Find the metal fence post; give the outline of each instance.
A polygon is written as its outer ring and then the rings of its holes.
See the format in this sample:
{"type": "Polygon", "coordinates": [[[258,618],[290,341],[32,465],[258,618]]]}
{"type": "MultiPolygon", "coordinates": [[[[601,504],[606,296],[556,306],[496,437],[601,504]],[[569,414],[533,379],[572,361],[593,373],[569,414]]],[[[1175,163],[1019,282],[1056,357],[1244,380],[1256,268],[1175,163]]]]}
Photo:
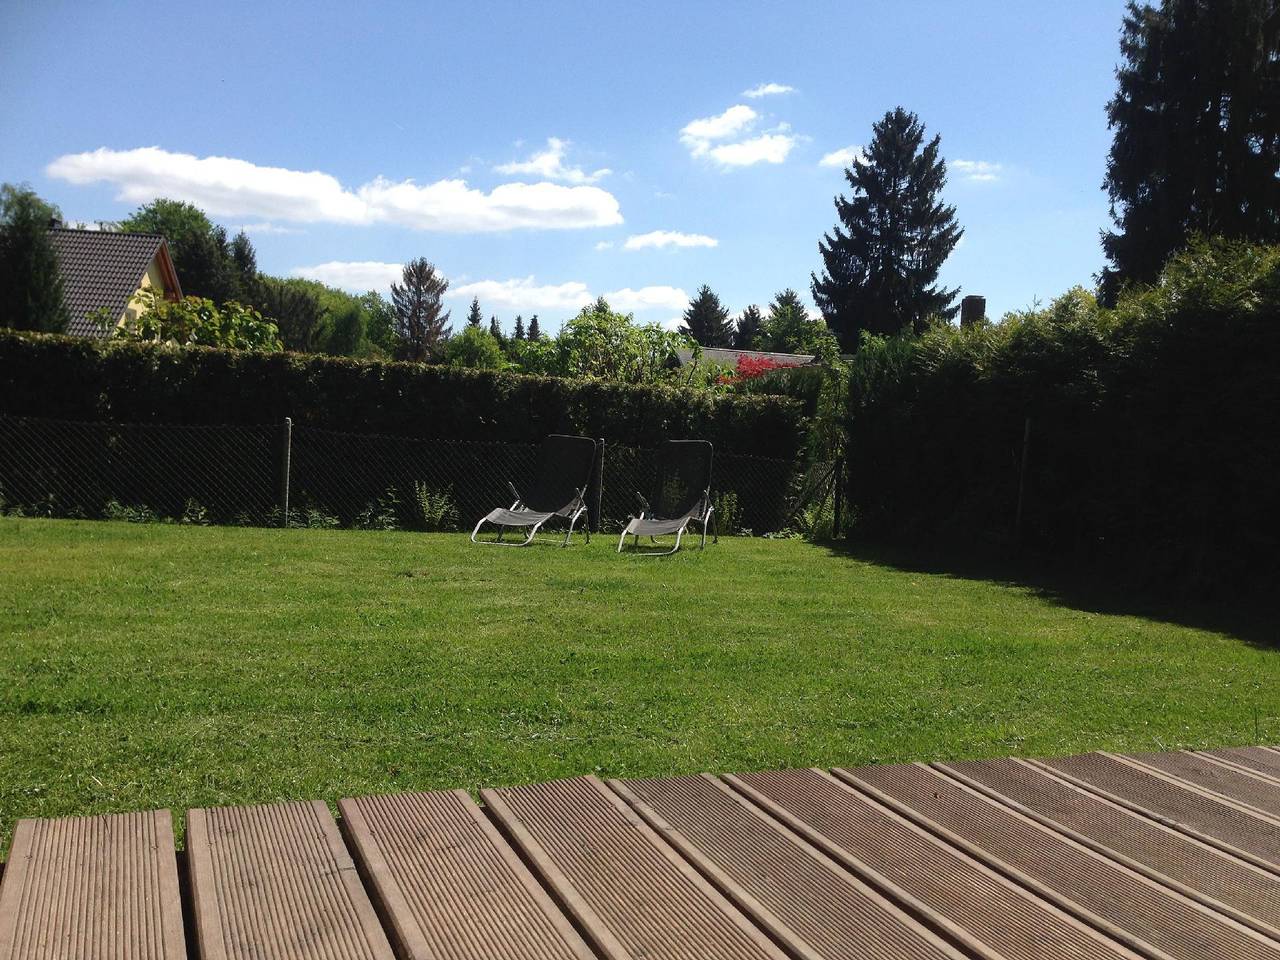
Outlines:
{"type": "Polygon", "coordinates": [[[289,501],[291,453],[292,421],[290,417],[286,417],[283,424],[281,439],[280,499],[282,512],[282,526],[287,528],[289,524],[289,501]]]}
{"type": "Polygon", "coordinates": [[[600,532],[602,517],[603,462],[605,442],[603,438],[598,438],[596,442],[596,451],[591,476],[588,507],[588,521],[591,532],[600,532]]]}

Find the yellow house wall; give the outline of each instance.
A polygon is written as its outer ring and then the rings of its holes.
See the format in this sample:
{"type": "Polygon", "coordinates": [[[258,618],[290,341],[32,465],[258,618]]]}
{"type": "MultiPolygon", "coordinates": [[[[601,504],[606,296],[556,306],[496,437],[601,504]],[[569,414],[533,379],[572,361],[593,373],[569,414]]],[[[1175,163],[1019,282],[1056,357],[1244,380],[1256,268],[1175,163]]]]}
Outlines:
{"type": "Polygon", "coordinates": [[[141,281],[138,290],[134,293],[118,321],[117,325],[127,320],[136,320],[143,310],[143,305],[138,295],[151,287],[165,293],[166,289],[163,276],[156,258],[153,258],[141,281]]]}

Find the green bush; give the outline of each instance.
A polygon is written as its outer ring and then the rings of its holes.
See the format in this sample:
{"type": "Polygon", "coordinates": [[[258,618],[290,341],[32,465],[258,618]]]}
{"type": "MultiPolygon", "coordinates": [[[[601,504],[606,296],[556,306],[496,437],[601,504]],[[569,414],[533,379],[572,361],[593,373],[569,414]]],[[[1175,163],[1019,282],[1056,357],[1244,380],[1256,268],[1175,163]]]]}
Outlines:
{"type": "Polygon", "coordinates": [[[800,403],[785,397],[723,395],[663,385],[627,384],[596,379],[567,379],[399,362],[93,340],[0,331],[0,413],[71,420],[187,424],[273,424],[290,415],[296,423],[349,432],[460,440],[535,442],[550,432],[566,432],[604,438],[615,444],[652,448],[664,439],[696,437],[712,440],[719,451],[793,460],[804,445],[806,424],[800,403]]]}
{"type": "Polygon", "coordinates": [[[919,339],[867,339],[852,364],[849,397],[849,505],[858,533],[885,536],[918,546],[940,541],[1013,540],[1025,433],[1029,429],[1021,534],[1024,545],[1085,560],[1106,560],[1156,582],[1222,585],[1273,567],[1280,531],[1274,491],[1280,466],[1275,427],[1280,415],[1280,248],[1202,239],[1171,261],[1156,285],[1126,292],[1115,310],[1102,309],[1090,294],[1077,288],[1044,309],[1012,314],[999,323],[969,329],[935,328],[919,339]]]}

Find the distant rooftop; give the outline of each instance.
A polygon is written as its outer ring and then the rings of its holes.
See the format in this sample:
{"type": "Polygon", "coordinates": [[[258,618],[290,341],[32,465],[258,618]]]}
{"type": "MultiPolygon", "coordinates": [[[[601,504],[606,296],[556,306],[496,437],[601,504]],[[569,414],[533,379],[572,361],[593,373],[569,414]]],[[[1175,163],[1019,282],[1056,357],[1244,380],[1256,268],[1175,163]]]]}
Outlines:
{"type": "Polygon", "coordinates": [[[71,316],[65,333],[80,336],[104,336],[103,332],[89,317],[90,313],[105,307],[112,318],[120,316],[137,290],[152,260],[166,241],[160,234],[133,233],[80,229],[57,226],[50,228],[49,235],[57,255],[64,289],[64,301],[71,316]]]}
{"type": "MultiPolygon", "coordinates": [[[[739,358],[744,356],[767,359],[784,366],[801,366],[811,364],[816,360],[815,355],[736,349],[703,347],[702,356],[704,360],[729,366],[736,367],[739,358]]],[[[693,353],[692,349],[680,349],[678,353],[681,365],[687,365],[692,359],[693,353]]]]}

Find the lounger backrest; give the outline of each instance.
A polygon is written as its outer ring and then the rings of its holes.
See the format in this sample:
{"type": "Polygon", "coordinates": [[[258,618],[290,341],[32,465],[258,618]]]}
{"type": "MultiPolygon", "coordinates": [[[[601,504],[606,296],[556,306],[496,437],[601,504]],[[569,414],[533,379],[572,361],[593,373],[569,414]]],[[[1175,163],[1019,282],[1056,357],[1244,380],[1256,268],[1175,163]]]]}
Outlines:
{"type": "Polygon", "coordinates": [[[595,442],[592,438],[564,435],[548,435],[540,446],[535,477],[532,485],[526,490],[521,490],[524,507],[539,512],[555,512],[564,509],[589,484],[596,448],[595,442]]]}
{"type": "Polygon", "coordinates": [[[659,450],[658,483],[652,503],[652,516],[659,519],[676,519],[697,513],[704,494],[710,487],[712,470],[713,446],[710,442],[701,440],[674,440],[665,442],[659,450]]]}

